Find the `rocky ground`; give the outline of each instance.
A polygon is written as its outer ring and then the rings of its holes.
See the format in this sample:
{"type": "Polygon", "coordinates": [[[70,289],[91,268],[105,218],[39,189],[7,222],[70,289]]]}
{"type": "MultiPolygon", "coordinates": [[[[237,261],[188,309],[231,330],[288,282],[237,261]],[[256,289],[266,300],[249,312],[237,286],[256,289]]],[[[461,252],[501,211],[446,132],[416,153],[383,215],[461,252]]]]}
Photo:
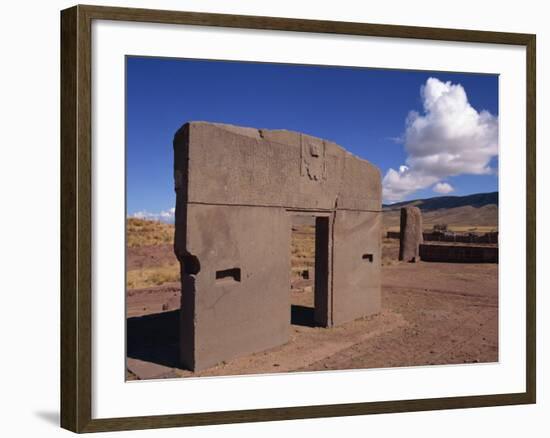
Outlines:
{"type": "MultiPolygon", "coordinates": [[[[498,362],[498,264],[397,263],[398,242],[390,239],[383,239],[382,294],[382,310],[379,314],[330,329],[317,327],[313,323],[313,290],[311,250],[314,238],[311,227],[301,227],[294,235],[292,254],[292,283],[289,310],[291,314],[291,334],[289,342],[282,346],[229,361],[196,374],[178,367],[178,353],[179,283],[175,281],[127,290],[127,328],[128,338],[127,379],[139,379],[231,375],[299,371],[312,371],[485,362],[498,362]]],[[[128,249],[128,270],[133,270],[174,263],[170,245],[157,245],[149,251],[146,246],[128,249]]]]}

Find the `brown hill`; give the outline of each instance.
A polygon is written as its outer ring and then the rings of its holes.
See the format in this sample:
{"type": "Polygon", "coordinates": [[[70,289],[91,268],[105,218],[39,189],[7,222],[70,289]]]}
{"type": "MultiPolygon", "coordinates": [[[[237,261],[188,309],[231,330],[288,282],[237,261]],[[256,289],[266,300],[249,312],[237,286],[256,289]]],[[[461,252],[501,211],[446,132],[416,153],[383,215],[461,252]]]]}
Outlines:
{"type": "MultiPolygon", "coordinates": [[[[458,231],[478,231],[482,232],[498,230],[498,206],[493,204],[480,207],[466,206],[440,209],[428,211],[424,211],[422,215],[424,228],[431,228],[437,224],[446,224],[451,230],[458,231]]],[[[400,210],[387,210],[383,212],[383,224],[386,229],[399,230],[400,210]]]]}
{"type": "Polygon", "coordinates": [[[396,203],[383,205],[383,210],[398,210],[402,207],[407,206],[417,206],[424,212],[442,209],[448,209],[467,206],[470,206],[478,208],[488,205],[494,205],[498,206],[499,200],[499,192],[491,192],[489,193],[480,193],[462,196],[440,196],[428,198],[404,201],[396,203]]]}

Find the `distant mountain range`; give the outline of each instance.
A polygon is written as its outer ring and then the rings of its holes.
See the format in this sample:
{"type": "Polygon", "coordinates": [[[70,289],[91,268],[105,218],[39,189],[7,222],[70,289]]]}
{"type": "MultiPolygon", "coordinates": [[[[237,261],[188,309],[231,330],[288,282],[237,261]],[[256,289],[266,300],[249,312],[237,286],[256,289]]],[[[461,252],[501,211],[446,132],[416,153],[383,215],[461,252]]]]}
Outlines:
{"type": "Polygon", "coordinates": [[[498,230],[498,192],[473,194],[465,196],[444,196],[406,201],[387,205],[383,205],[383,220],[385,228],[394,230],[399,229],[400,215],[400,208],[406,206],[418,206],[422,212],[424,228],[428,228],[436,224],[447,224],[455,230],[480,231],[498,230]]]}
{"type": "Polygon", "coordinates": [[[483,207],[487,205],[493,205],[498,206],[498,202],[499,192],[492,192],[490,193],[481,193],[464,196],[445,196],[405,201],[392,204],[383,204],[383,210],[386,211],[398,210],[402,207],[409,206],[415,206],[421,209],[421,211],[425,212],[442,209],[448,209],[469,206],[476,208],[483,207]]]}

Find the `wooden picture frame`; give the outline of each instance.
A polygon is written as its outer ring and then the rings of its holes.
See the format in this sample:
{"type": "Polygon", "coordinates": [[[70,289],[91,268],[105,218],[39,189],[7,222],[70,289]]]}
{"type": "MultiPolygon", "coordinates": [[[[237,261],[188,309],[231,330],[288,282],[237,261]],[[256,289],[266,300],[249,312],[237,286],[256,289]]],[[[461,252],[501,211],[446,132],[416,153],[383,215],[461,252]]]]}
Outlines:
{"type": "Polygon", "coordinates": [[[79,6],[61,11],[61,426],[75,432],[89,432],[296,419],[463,408],[536,403],[536,288],[535,279],[536,253],[535,238],[536,198],[535,142],[536,80],[535,75],[536,35],[510,33],[297,19],[89,6],[79,6]],[[526,310],[526,392],[517,393],[374,402],[169,415],[92,419],[92,290],[91,286],[92,208],[92,187],[91,124],[92,108],[91,73],[92,69],[91,28],[92,20],[107,20],[302,32],[497,44],[525,46],[526,50],[526,127],[527,161],[526,310]]]}

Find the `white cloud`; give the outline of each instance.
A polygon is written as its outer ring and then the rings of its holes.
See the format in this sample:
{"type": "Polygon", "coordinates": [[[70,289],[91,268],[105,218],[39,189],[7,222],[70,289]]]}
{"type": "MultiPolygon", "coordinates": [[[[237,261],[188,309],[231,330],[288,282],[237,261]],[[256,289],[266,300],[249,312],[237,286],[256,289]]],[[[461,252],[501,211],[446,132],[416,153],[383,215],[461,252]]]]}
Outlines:
{"type": "Polygon", "coordinates": [[[406,166],[402,165],[398,171],[390,168],[383,179],[383,196],[386,201],[398,201],[418,190],[426,188],[448,177],[463,174],[488,174],[493,171],[490,167],[490,160],[498,154],[498,118],[485,111],[476,111],[469,103],[465,90],[461,85],[442,81],[430,77],[420,89],[424,110],[422,114],[411,110],[406,120],[404,142],[407,153],[406,166]]]}
{"type": "Polygon", "coordinates": [[[446,194],[450,193],[454,191],[454,188],[449,184],[445,182],[437,182],[432,189],[434,192],[442,194],[446,194]]]}
{"type": "Polygon", "coordinates": [[[173,223],[175,216],[175,208],[169,208],[171,209],[161,211],[156,213],[150,212],[145,210],[136,212],[129,217],[135,218],[142,219],[159,221],[169,223],[173,223]]]}

